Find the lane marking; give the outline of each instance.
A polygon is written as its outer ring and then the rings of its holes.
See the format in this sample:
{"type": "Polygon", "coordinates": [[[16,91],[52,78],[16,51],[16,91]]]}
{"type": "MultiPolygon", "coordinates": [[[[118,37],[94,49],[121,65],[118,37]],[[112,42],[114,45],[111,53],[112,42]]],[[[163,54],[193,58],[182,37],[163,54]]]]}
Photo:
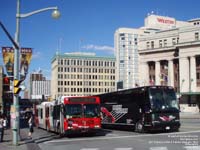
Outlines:
{"type": "Polygon", "coordinates": [[[185,146],[184,148],[187,150],[200,150],[200,146],[185,146]]]}
{"type": "Polygon", "coordinates": [[[116,148],[113,150],[133,150],[133,148],[131,147],[127,147],[129,148],[116,148]]]}
{"type": "Polygon", "coordinates": [[[79,150],[99,150],[99,148],[82,148],[79,150]]]}
{"type": "Polygon", "coordinates": [[[200,133],[200,130],[196,130],[198,131],[194,131],[178,132],[167,133],[155,134],[144,134],[146,135],[142,134],[134,135],[127,136],[123,136],[109,137],[99,137],[85,138],[71,139],[55,140],[44,142],[45,144],[52,143],[68,142],[83,141],[87,141],[102,140],[110,140],[115,139],[128,138],[143,137],[150,137],[159,136],[174,135],[172,134],[177,135],[183,134],[196,133],[200,133]]]}
{"type": "Polygon", "coordinates": [[[150,149],[148,150],[168,150],[168,148],[166,147],[150,147],[150,149]]]}

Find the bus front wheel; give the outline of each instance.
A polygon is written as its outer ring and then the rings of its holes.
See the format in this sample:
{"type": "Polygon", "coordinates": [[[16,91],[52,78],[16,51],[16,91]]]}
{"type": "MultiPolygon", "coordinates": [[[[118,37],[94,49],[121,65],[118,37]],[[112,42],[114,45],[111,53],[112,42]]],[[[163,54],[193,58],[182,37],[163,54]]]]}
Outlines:
{"type": "Polygon", "coordinates": [[[139,121],[136,122],[135,127],[135,131],[141,133],[145,132],[144,131],[144,128],[142,123],[143,122],[139,120],[139,121]]]}

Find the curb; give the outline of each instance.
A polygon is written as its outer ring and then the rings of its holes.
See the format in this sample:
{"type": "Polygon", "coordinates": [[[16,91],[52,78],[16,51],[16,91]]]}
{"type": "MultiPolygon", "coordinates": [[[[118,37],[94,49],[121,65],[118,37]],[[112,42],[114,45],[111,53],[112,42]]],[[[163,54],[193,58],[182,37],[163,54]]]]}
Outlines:
{"type": "Polygon", "coordinates": [[[18,145],[16,146],[12,144],[12,129],[9,128],[4,131],[4,140],[1,144],[0,142],[0,150],[41,150],[39,146],[37,144],[34,139],[27,139],[27,130],[29,129],[20,129],[20,140],[18,141],[18,145]]]}

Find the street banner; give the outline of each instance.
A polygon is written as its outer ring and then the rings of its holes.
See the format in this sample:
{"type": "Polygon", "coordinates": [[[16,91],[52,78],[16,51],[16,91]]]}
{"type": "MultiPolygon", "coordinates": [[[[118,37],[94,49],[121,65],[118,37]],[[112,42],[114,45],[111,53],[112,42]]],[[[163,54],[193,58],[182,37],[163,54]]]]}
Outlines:
{"type": "MultiPolygon", "coordinates": [[[[20,72],[20,80],[24,80],[28,72],[29,65],[32,57],[32,48],[21,48],[20,51],[20,59],[19,64],[20,62],[19,66],[20,64],[19,68],[20,72]]],[[[2,52],[4,63],[8,76],[12,77],[14,74],[14,48],[12,47],[2,47],[2,52]]]]}
{"type": "Polygon", "coordinates": [[[32,56],[32,48],[21,48],[21,52],[20,55],[21,53],[20,64],[20,79],[23,80],[25,79],[27,74],[28,74],[28,69],[32,56]]]}
{"type": "Polygon", "coordinates": [[[14,49],[11,47],[2,47],[2,52],[4,64],[7,72],[8,76],[13,76],[14,72],[13,73],[14,69],[14,49]]]}

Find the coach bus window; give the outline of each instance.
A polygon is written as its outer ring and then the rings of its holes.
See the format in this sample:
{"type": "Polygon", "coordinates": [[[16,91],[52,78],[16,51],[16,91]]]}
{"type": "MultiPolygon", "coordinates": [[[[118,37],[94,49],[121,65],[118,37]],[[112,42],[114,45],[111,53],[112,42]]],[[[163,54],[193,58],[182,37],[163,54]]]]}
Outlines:
{"type": "Polygon", "coordinates": [[[178,109],[178,102],[176,98],[176,95],[173,89],[167,89],[165,90],[164,91],[164,99],[166,104],[168,108],[174,108],[178,109]]]}
{"type": "Polygon", "coordinates": [[[177,102],[175,93],[173,89],[163,89],[153,88],[151,89],[150,90],[150,96],[152,108],[156,110],[169,109],[173,108],[178,109],[178,104],[177,102]]]}
{"type": "Polygon", "coordinates": [[[86,118],[95,117],[99,117],[100,116],[99,111],[100,113],[99,109],[100,109],[98,105],[94,104],[85,104],[84,107],[84,115],[86,118]]]}
{"type": "Polygon", "coordinates": [[[158,110],[162,109],[164,105],[162,90],[158,89],[150,89],[151,97],[151,102],[154,109],[158,110]]]}
{"type": "Polygon", "coordinates": [[[82,116],[82,105],[80,104],[70,104],[65,106],[66,113],[66,117],[68,118],[75,117],[73,118],[78,118],[82,116]]]}

